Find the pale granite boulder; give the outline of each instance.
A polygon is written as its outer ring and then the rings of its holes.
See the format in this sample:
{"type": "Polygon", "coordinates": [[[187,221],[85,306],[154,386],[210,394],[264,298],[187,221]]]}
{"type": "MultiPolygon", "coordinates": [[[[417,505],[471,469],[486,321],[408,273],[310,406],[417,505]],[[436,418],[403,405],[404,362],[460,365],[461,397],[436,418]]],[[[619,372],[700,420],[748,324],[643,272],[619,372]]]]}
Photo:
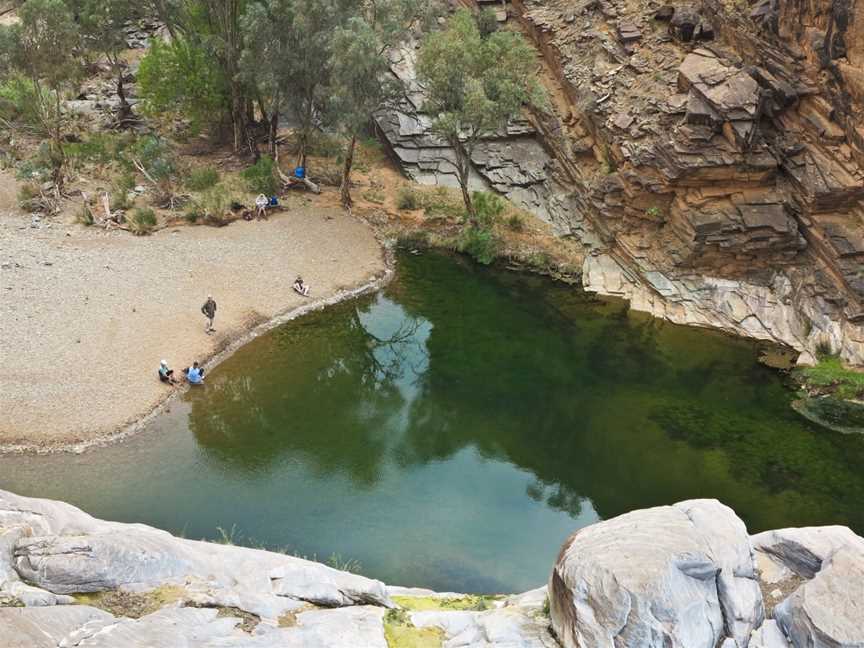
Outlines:
{"type": "Polygon", "coordinates": [[[636,646],[643,648],[714,648],[729,639],[742,648],[746,647],[752,631],[763,623],[762,599],[756,578],[755,564],[745,526],[732,510],[714,500],[692,500],[669,506],[636,511],[581,529],[565,542],[553,570],[549,585],[552,625],[564,648],[636,646]]]}

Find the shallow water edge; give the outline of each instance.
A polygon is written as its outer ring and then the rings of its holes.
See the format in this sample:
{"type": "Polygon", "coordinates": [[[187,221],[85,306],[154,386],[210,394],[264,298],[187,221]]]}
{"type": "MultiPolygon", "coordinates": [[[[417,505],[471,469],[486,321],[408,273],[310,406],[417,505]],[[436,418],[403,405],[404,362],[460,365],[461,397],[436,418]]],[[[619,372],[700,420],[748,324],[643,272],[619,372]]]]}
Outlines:
{"type": "MultiPolygon", "coordinates": [[[[313,301],[295,308],[289,309],[247,330],[227,344],[223,349],[209,356],[205,356],[201,366],[209,373],[251,341],[288,322],[313,312],[378,291],[387,285],[394,278],[396,269],[394,246],[382,244],[382,254],[385,270],[373,279],[353,288],[340,290],[327,298],[313,301]]],[[[87,451],[102,448],[128,439],[145,429],[147,425],[185,394],[190,387],[181,383],[179,387],[167,392],[160,401],[141,414],[130,417],[129,421],[112,433],[78,441],[45,444],[29,443],[0,443],[0,455],[27,455],[80,454],[87,451]]]]}

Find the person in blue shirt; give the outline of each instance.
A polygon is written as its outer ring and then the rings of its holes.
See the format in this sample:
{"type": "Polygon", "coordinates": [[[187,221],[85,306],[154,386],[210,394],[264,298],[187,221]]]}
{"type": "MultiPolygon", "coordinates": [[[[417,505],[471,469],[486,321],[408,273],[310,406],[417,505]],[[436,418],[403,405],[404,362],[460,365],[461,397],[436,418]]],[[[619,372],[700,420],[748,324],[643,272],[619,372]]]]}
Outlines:
{"type": "Polygon", "coordinates": [[[190,384],[197,385],[203,384],[204,376],[204,371],[202,367],[201,369],[197,360],[192,366],[184,370],[187,380],[190,384]]]}

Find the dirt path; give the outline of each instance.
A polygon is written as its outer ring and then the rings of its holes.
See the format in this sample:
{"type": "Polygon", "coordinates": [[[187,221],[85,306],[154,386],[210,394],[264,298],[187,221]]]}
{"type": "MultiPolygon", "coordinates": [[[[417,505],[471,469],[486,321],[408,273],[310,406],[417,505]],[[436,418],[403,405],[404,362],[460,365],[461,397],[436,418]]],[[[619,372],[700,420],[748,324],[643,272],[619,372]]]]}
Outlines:
{"type": "Polygon", "coordinates": [[[0,445],[53,446],[97,438],[115,432],[140,418],[162,401],[171,390],[158,382],[155,372],[162,357],[178,369],[213,355],[260,323],[308,303],[290,289],[298,273],[312,286],[315,301],[331,297],[340,290],[365,284],[386,270],[381,248],[369,227],[337,210],[307,207],[294,209],[264,222],[238,222],[224,228],[190,227],[163,230],[150,237],[137,238],[122,232],[109,233],[71,224],[31,229],[29,216],[9,211],[5,194],[0,207],[0,445]],[[215,335],[206,335],[200,308],[209,292],[218,302],[215,335]]]}

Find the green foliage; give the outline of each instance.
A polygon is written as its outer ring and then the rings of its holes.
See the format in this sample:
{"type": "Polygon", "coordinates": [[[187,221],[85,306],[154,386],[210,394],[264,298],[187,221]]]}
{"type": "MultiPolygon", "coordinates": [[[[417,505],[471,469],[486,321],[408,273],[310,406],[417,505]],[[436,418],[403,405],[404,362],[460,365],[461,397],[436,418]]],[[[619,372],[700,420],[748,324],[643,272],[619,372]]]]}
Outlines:
{"type": "Polygon", "coordinates": [[[250,192],[257,193],[262,193],[268,196],[275,194],[279,186],[275,170],[275,163],[269,156],[262,156],[254,165],[247,168],[241,174],[245,181],[250,192]]]}
{"type": "Polygon", "coordinates": [[[478,29],[482,38],[485,38],[498,30],[499,26],[495,11],[491,8],[488,7],[483,9],[477,14],[476,19],[478,29]]]}
{"type": "Polygon", "coordinates": [[[413,611],[452,610],[471,611],[484,611],[494,607],[494,602],[502,597],[491,595],[473,595],[469,594],[461,596],[436,597],[394,596],[393,601],[403,609],[413,611]]]}
{"type": "Polygon", "coordinates": [[[646,211],[646,215],[650,218],[655,220],[660,218],[662,215],[661,209],[657,206],[650,206],[646,211]]]}
{"type": "Polygon", "coordinates": [[[476,222],[483,227],[491,227],[495,222],[504,212],[506,205],[505,201],[498,195],[488,192],[473,192],[472,199],[474,205],[476,222]]]}
{"type": "Polygon", "coordinates": [[[203,191],[212,187],[218,184],[220,177],[218,171],[211,167],[204,167],[192,170],[186,179],[185,184],[187,188],[192,191],[203,191]]]}
{"type": "Polygon", "coordinates": [[[17,168],[16,177],[21,180],[40,179],[50,176],[52,165],[50,150],[50,145],[43,143],[34,155],[20,163],[17,168]]]}
{"type": "Polygon", "coordinates": [[[389,648],[439,648],[443,645],[444,633],[440,628],[418,628],[413,625],[407,612],[401,609],[391,609],[386,612],[384,618],[384,634],[389,648]]]}
{"type": "MultiPolygon", "coordinates": [[[[7,67],[18,71],[34,83],[36,94],[40,96],[40,88],[46,88],[57,91],[79,76],[77,53],[81,41],[78,27],[71,12],[63,0],[26,0],[18,11],[19,22],[0,28],[0,44],[4,51],[0,52],[7,67]]],[[[39,102],[44,101],[43,97],[39,96],[39,102]]]]}
{"type": "Polygon", "coordinates": [[[0,83],[0,118],[8,122],[36,127],[41,125],[38,109],[36,93],[32,84],[20,74],[14,73],[0,83]]]}
{"type": "Polygon", "coordinates": [[[214,57],[210,56],[206,48],[200,44],[181,37],[166,43],[155,39],[141,62],[138,75],[138,86],[145,113],[188,119],[190,129],[193,133],[212,128],[225,121],[229,94],[226,80],[214,57]]]}
{"type": "Polygon", "coordinates": [[[136,208],[127,219],[131,229],[136,235],[145,235],[150,233],[157,225],[157,218],[153,210],[148,208],[136,208]]]}
{"type": "Polygon", "coordinates": [[[848,399],[864,397],[864,373],[854,371],[844,366],[839,357],[835,356],[825,356],[820,358],[817,365],[813,367],[802,367],[795,370],[796,376],[807,386],[813,388],[829,389],[840,398],[848,399]]]}
{"type": "Polygon", "coordinates": [[[421,206],[416,191],[411,187],[401,187],[398,193],[397,200],[397,207],[401,210],[416,210],[421,206]]]}
{"type": "Polygon", "coordinates": [[[151,135],[138,140],[130,147],[129,156],[140,162],[154,180],[159,181],[167,180],[172,177],[176,169],[176,162],[174,153],[169,143],[164,139],[155,135],[151,135]]]}
{"type": "Polygon", "coordinates": [[[420,207],[424,209],[426,217],[441,217],[455,219],[464,219],[465,215],[465,209],[463,204],[454,194],[454,193],[443,187],[438,187],[431,191],[426,190],[417,192],[420,207]]]}
{"type": "Polygon", "coordinates": [[[64,116],[61,110],[61,91],[74,83],[80,73],[78,54],[80,47],[80,37],[77,25],[70,10],[62,0],[27,0],[18,11],[19,20],[16,24],[0,26],[0,67],[4,73],[15,72],[27,78],[33,88],[31,112],[26,113],[31,118],[35,115],[40,130],[49,137],[50,146],[49,157],[56,181],[62,180],[62,169],[64,162],[62,147],[62,132],[64,116]]]}
{"type": "Polygon", "coordinates": [[[220,537],[214,542],[221,544],[232,546],[236,546],[239,537],[237,531],[236,524],[232,524],[231,528],[227,530],[220,526],[216,527],[220,537]]]}
{"type": "Polygon", "coordinates": [[[491,228],[476,226],[468,226],[462,233],[457,242],[457,249],[462,252],[472,257],[478,262],[484,265],[490,265],[499,255],[500,242],[494,232],[491,228]]]}
{"type": "Polygon", "coordinates": [[[69,160],[101,164],[105,164],[122,159],[123,153],[129,142],[129,137],[112,133],[104,133],[94,132],[89,134],[80,142],[63,143],[64,156],[69,160]]]}
{"type": "Polygon", "coordinates": [[[362,565],[359,560],[348,558],[343,558],[339,553],[332,553],[325,563],[332,568],[338,570],[358,574],[362,573],[362,565]]]}
{"type": "Polygon", "coordinates": [[[226,224],[233,203],[237,201],[237,197],[228,189],[221,184],[217,184],[199,194],[193,198],[184,217],[189,223],[195,223],[201,220],[210,225],[220,226],[226,224]]]}
{"type": "Polygon", "coordinates": [[[93,215],[90,209],[86,205],[82,205],[82,207],[76,213],[75,219],[77,223],[87,226],[90,226],[94,224],[94,220],[93,215]]]}
{"type": "Polygon", "coordinates": [[[508,120],[516,116],[524,103],[543,103],[545,99],[537,79],[535,53],[519,33],[498,30],[484,38],[471,11],[463,9],[455,13],[444,30],[431,33],[425,40],[418,56],[417,73],[427,92],[426,111],[437,116],[433,123],[433,130],[453,147],[456,156],[457,176],[465,196],[465,205],[470,215],[474,216],[474,209],[467,194],[471,155],[478,140],[504,127],[508,120]]]}
{"type": "Polygon", "coordinates": [[[382,189],[376,187],[372,187],[363,194],[363,198],[368,201],[379,205],[385,203],[386,197],[382,189]]]}
{"type": "Polygon", "coordinates": [[[17,200],[20,207],[26,211],[30,211],[33,209],[34,201],[42,196],[41,195],[38,186],[32,183],[25,183],[19,189],[17,195],[17,200]]]}
{"type": "Polygon", "coordinates": [[[411,250],[418,249],[427,249],[430,245],[429,233],[425,230],[419,229],[409,232],[401,233],[397,240],[397,245],[402,248],[411,250]]]}
{"type": "Polygon", "coordinates": [[[510,230],[516,232],[523,232],[525,229],[525,223],[522,217],[518,214],[514,213],[508,217],[507,221],[507,225],[510,230]]]}

